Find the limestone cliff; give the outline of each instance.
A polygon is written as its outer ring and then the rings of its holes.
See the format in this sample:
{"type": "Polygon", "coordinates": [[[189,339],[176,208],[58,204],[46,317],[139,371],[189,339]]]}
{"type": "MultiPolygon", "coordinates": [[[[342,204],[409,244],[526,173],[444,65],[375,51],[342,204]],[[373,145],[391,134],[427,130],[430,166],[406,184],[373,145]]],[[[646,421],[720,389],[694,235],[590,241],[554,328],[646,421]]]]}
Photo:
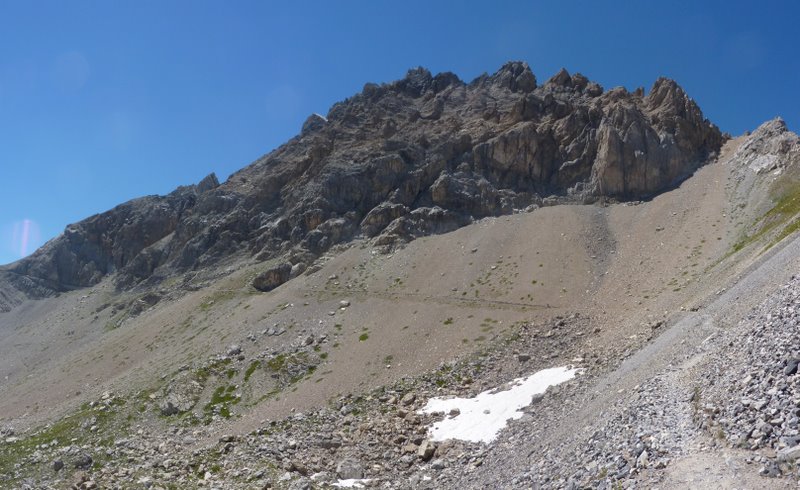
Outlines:
{"type": "Polygon", "coordinates": [[[724,139],[719,130],[705,119],[698,107],[673,80],[658,79],[648,93],[617,88],[606,91],[582,75],[561,71],[541,86],[525,62],[509,62],[493,75],[483,75],[467,84],[450,72],[434,75],[422,68],[410,70],[405,78],[388,84],[366,84],[362,92],[333,106],[327,116],[311,115],[295,138],[231,176],[221,186],[213,174],[198,185],[180,188],[167,196],[142,197],[72,225],[30,257],[0,270],[0,281],[5,282],[6,307],[17,299],[14,290],[36,298],[49,292],[91,286],[114,272],[119,287],[129,287],[147,281],[155,282],[174,273],[217,265],[223,259],[239,257],[261,260],[284,255],[291,264],[306,263],[336,244],[361,236],[387,244],[454,229],[478,218],[559,202],[591,202],[601,198],[621,200],[646,198],[673,187],[719,151],[724,139]]]}

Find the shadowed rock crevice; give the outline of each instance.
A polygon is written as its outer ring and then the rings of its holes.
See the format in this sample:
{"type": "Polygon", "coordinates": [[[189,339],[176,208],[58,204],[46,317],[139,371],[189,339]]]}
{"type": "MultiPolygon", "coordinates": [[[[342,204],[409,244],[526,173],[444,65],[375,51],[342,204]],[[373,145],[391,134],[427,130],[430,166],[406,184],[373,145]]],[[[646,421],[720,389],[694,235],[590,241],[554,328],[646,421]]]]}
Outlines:
{"type": "Polygon", "coordinates": [[[213,174],[195,186],[183,187],[168,195],[140,198],[72,225],[30,257],[5,267],[5,271],[45,287],[42,291],[20,286],[27,296],[93,285],[114,272],[119,287],[126,288],[184,271],[210,267],[236,255],[264,260],[290,254],[290,264],[305,263],[334,246],[360,236],[374,238],[377,244],[390,245],[424,235],[450,231],[482,217],[497,216],[556,202],[590,203],[600,198],[623,200],[646,198],[673,187],[719,151],[724,139],[719,130],[705,119],[698,107],[675,82],[661,77],[647,94],[617,88],[606,91],[583,76],[562,70],[541,86],[525,62],[508,62],[494,75],[483,75],[467,84],[451,73],[432,74],[424,68],[411,69],[403,79],[387,84],[366,84],[362,92],[332,106],[327,116],[310,115],[298,136],[236,173],[221,185],[213,174]]]}

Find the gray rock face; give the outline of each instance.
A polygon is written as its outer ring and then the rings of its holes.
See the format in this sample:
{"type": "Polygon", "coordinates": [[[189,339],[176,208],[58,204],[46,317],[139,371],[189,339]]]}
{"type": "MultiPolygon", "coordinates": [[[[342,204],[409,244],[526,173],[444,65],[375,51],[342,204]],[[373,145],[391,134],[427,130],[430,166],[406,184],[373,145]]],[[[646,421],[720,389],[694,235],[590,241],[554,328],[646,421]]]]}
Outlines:
{"type": "MultiPolygon", "coordinates": [[[[450,72],[434,75],[422,68],[410,70],[404,79],[387,84],[367,84],[362,92],[333,106],[326,117],[311,115],[296,138],[236,173],[221,185],[213,174],[195,186],[183,187],[168,195],[140,198],[72,225],[30,257],[0,269],[0,308],[8,309],[22,297],[39,297],[58,291],[89,286],[114,273],[119,287],[125,288],[195,269],[207,269],[234,255],[264,260],[290,254],[311,260],[334,245],[361,235],[387,245],[424,235],[450,231],[482,217],[501,215],[554,200],[590,202],[600,198],[641,199],[671,188],[718,152],[724,138],[675,82],[659,78],[647,95],[618,88],[606,91],[583,76],[562,71],[540,86],[525,62],[509,62],[493,75],[484,75],[467,84],[450,72]]],[[[269,290],[288,278],[280,269],[259,278],[259,289],[269,290]]]]}
{"type": "Polygon", "coordinates": [[[253,286],[257,289],[263,291],[269,291],[288,281],[291,276],[292,267],[289,263],[284,263],[270,269],[258,275],[253,281],[253,286]]]}
{"type": "Polygon", "coordinates": [[[800,161],[800,136],[788,130],[784,121],[779,117],[760,125],[737,150],[735,157],[744,166],[757,173],[762,173],[790,166],[795,162],[800,161]]]}

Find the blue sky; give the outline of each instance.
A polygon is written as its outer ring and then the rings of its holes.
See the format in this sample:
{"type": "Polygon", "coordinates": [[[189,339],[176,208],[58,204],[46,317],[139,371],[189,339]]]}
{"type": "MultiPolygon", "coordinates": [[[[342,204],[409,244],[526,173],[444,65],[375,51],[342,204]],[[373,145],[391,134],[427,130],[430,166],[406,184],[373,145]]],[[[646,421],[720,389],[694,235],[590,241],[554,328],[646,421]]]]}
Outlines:
{"type": "Polygon", "coordinates": [[[507,1],[488,6],[487,2],[373,1],[238,2],[178,1],[1,1],[0,5],[0,264],[12,262],[62,231],[66,225],[140,195],[167,193],[179,185],[194,183],[213,170],[222,179],[295,135],[305,118],[360,90],[365,82],[386,82],[402,77],[408,68],[423,65],[433,72],[452,71],[466,81],[515,59],[527,61],[541,82],[563,67],[580,72],[604,86],[649,87],[659,75],[675,78],[723,130],[738,134],[780,114],[795,131],[799,125],[800,62],[796,24],[800,8],[796,2],[677,1],[673,2],[507,1]]]}

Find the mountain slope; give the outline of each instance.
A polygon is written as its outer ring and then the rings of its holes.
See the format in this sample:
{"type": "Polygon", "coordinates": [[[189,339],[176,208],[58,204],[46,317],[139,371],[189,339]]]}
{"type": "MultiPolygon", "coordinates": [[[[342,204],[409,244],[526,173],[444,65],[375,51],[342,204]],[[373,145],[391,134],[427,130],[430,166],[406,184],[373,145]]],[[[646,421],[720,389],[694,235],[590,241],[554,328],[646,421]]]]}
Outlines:
{"type": "MultiPolygon", "coordinates": [[[[378,244],[393,244],[429,234],[451,231],[482,217],[509,214],[517,210],[560,202],[588,202],[608,198],[624,200],[646,198],[673,187],[718,151],[724,139],[717,128],[704,119],[697,106],[673,80],[658,79],[648,94],[617,88],[607,91],[579,74],[570,75],[563,70],[539,87],[526,63],[512,62],[467,84],[449,72],[433,76],[423,68],[411,70],[404,79],[385,85],[366,84],[362,93],[333,106],[326,117],[311,115],[299,136],[235,174],[221,186],[213,174],[196,186],[183,187],[166,196],[141,198],[75,224],[30,257],[2,269],[2,309],[9,309],[20,291],[35,299],[56,291],[92,286],[113,273],[118,287],[129,288],[150,279],[152,284],[181,272],[213,269],[232,257],[251,257],[259,261],[283,256],[299,272],[334,245],[359,237],[375,237],[378,244]]],[[[289,268],[273,271],[267,289],[289,278],[289,268]]]]}
{"type": "MultiPolygon", "coordinates": [[[[516,488],[712,487],[719,482],[779,489],[792,483],[792,466],[776,459],[792,445],[794,380],[783,372],[793,347],[794,298],[778,290],[798,268],[800,140],[777,118],[749,134],[727,140],[714,159],[681,162],[690,177],[645,201],[602,195],[590,177],[559,192],[556,176],[539,195],[544,206],[525,206],[525,212],[480,218],[480,198],[465,191],[455,207],[434,209],[432,184],[419,192],[418,228],[389,222],[368,234],[362,218],[351,240],[316,252],[299,242],[204,256],[209,265],[161,278],[184,269],[172,262],[175,232],[167,232],[157,243],[165,258],[149,277],[127,280],[126,264],[96,278],[98,284],[36,300],[26,299],[15,285],[14,305],[0,319],[0,486],[119,486],[327,488],[341,478],[367,477],[374,486],[396,488],[516,488]],[[491,444],[428,440],[430,423],[459,414],[417,414],[431,397],[469,397],[544,368],[571,364],[584,369],[583,374],[539,397],[491,444]],[[307,271],[266,292],[253,287],[265,269],[276,270],[285,264],[308,263],[307,271]],[[432,225],[435,216],[459,216],[466,224],[449,232],[432,225]],[[740,401],[774,385],[778,391],[742,412],[740,401]],[[756,471],[763,469],[784,478],[760,481],[756,471]],[[762,427],[768,421],[773,432],[750,432],[742,445],[742,433],[762,427]],[[773,323],[765,336],[762,318],[773,323]]],[[[302,136],[218,186],[215,177],[165,197],[148,197],[86,221],[83,229],[124,229],[142,243],[145,228],[223,216],[197,207],[235,190],[243,196],[281,172],[301,172],[303,186],[283,184],[278,212],[295,229],[305,215],[304,187],[311,197],[352,170],[362,183],[361,167],[327,164],[314,171],[287,163],[302,140],[340,129],[332,116],[326,122],[313,118],[302,136]]],[[[529,181],[509,179],[505,190],[519,196],[529,181]]],[[[109,251],[137,242],[108,235],[109,251]]],[[[323,215],[314,232],[330,233],[332,216],[323,215]]],[[[429,177],[433,183],[464,175],[445,170],[429,177]]],[[[659,89],[647,96],[628,94],[641,110],[659,89]]],[[[487,82],[488,76],[461,88],[468,94],[487,82]]],[[[520,95],[503,84],[493,89],[512,98],[520,95]]],[[[37,286],[31,277],[10,272],[18,263],[3,272],[37,286]]],[[[384,144],[370,138],[354,141],[366,148],[384,144]]],[[[464,182],[497,179],[488,173],[464,182]]],[[[47,254],[61,249],[57,240],[47,254]]]]}
{"type": "MultiPolygon", "coordinates": [[[[797,259],[785,239],[765,250],[793,221],[791,216],[760,235],[761,223],[786,196],[778,192],[797,180],[793,144],[761,153],[774,155],[775,169],[758,174],[748,164],[756,142],[793,136],[774,120],[751,135],[728,141],[718,160],[703,167],[676,189],[645,202],[598,205],[559,205],[510,216],[487,218],[447,234],[421,238],[387,255],[365,239],[323,257],[318,271],[297,278],[265,294],[253,289],[249,281],[262,265],[247,264],[197,290],[175,295],[166,287],[154,290],[164,298],[152,307],[142,292],[118,292],[109,278],[90,289],[25,303],[0,317],[0,385],[7,397],[0,399],[3,426],[12,425],[21,441],[0,446],[0,465],[10,457],[9,478],[31,477],[40,482],[68,482],[85,451],[100,465],[88,475],[100,485],[134,486],[142,478],[191,486],[201,477],[224,488],[250,488],[258,482],[287,486],[308,484],[310,475],[322,471],[315,482],[331,482],[341,461],[356,461],[364,475],[399,488],[479,487],[488,482],[542,482],[544,488],[562,487],[570,477],[579,482],[603,481],[608,487],[631,478],[652,487],[651,478],[677,478],[696,452],[665,437],[665,445],[647,447],[654,467],[645,472],[628,463],[640,440],[628,431],[649,419],[656,431],[683,436],[692,385],[702,374],[676,369],[718,325],[733,326],[780,281],[789,279],[797,259]],[[578,362],[586,374],[549,394],[491,447],[457,442],[438,445],[435,460],[403,452],[423,443],[431,417],[407,415],[436,395],[470,396],[541,368],[578,362]],[[67,472],[53,474],[48,462],[59,457],[70,466],[67,472]],[[638,416],[654,406],[668,408],[667,418],[638,416]],[[34,445],[51,439],[80,441],[36,450],[34,445]],[[597,448],[584,453],[585,434],[596,434],[597,448]],[[538,446],[559,457],[526,455],[538,446]],[[783,259],[762,270],[765,260],[780,254],[783,259]],[[751,234],[754,238],[738,250],[735,245],[751,234]],[[167,455],[169,467],[151,465],[167,455]],[[672,471],[673,456],[685,462],[672,471]],[[124,318],[126,305],[138,311],[124,318]]],[[[702,350],[718,345],[709,339],[702,350]]]]}

